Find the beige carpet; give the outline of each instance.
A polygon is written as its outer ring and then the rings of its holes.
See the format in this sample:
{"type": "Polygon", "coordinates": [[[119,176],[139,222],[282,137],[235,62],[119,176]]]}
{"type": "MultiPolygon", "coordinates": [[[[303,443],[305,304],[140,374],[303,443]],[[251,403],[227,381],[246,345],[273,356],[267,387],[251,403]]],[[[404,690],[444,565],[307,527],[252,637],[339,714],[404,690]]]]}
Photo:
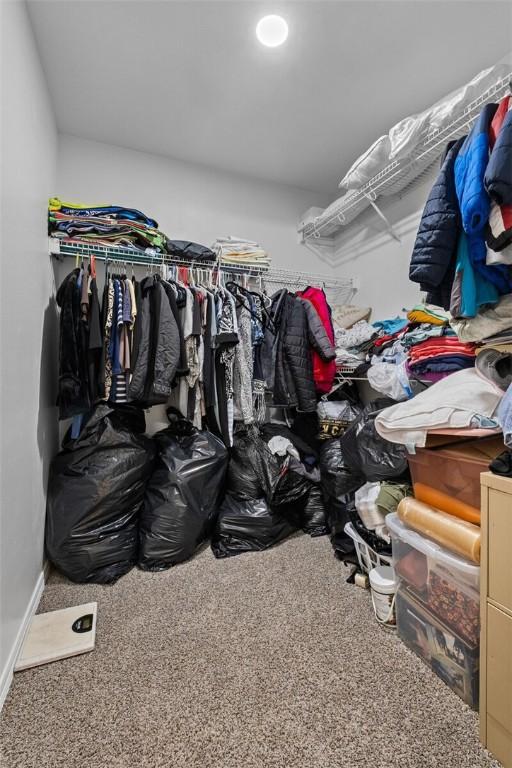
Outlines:
{"type": "Polygon", "coordinates": [[[73,585],[55,574],[48,585],[40,609],[49,610],[97,599],[99,606],[97,645],[93,653],[17,674],[3,713],[0,764],[4,768],[278,768],[475,768],[498,765],[478,746],[477,717],[394,636],[375,624],[367,592],[343,583],[348,571],[334,559],[328,540],[299,536],[268,552],[216,561],[208,548],[188,564],[154,575],[134,570],[111,587],[73,585]]]}

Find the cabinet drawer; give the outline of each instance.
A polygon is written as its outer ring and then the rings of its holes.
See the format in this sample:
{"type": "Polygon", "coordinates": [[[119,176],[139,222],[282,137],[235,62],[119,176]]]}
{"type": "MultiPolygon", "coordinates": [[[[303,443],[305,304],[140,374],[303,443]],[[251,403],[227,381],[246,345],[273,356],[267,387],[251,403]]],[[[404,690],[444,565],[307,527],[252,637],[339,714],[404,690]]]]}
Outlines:
{"type": "Polygon", "coordinates": [[[503,729],[504,728],[489,715],[487,718],[487,741],[486,745],[488,750],[501,762],[504,768],[512,768],[512,735],[503,729]]]}
{"type": "Polygon", "coordinates": [[[506,731],[512,736],[512,618],[488,603],[487,608],[487,713],[506,731]]]}
{"type": "Polygon", "coordinates": [[[501,492],[493,489],[489,489],[488,504],[489,513],[488,520],[488,596],[494,601],[500,604],[507,609],[512,611],[512,559],[511,555],[512,535],[512,495],[501,492]]]}

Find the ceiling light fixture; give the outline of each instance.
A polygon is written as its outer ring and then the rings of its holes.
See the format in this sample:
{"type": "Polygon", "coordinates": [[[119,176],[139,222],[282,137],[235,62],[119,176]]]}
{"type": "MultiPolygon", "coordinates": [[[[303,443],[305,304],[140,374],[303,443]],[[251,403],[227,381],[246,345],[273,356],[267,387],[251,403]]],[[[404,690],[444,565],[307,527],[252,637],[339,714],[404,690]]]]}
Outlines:
{"type": "Polygon", "coordinates": [[[256,29],[256,34],[259,41],[264,45],[268,47],[276,47],[282,45],[286,40],[288,36],[288,25],[283,17],[276,15],[269,15],[262,18],[258,23],[256,29]]]}

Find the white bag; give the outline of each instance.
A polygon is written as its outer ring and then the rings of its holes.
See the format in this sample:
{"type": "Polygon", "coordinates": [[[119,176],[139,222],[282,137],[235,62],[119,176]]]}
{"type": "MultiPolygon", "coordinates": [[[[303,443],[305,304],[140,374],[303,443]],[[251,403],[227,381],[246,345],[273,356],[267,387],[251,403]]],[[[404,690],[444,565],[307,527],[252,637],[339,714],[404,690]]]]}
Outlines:
{"type": "Polygon", "coordinates": [[[380,482],[368,482],[355,492],[355,506],[360,518],[368,530],[375,530],[385,524],[385,515],[379,509],[376,503],[380,490],[380,482]]]}

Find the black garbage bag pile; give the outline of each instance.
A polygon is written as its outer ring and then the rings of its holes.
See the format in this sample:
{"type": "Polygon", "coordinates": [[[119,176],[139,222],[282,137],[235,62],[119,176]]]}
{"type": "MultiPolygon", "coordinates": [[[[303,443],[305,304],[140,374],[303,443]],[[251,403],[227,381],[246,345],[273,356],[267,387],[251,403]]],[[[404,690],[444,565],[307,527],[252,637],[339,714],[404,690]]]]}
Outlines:
{"type": "Polygon", "coordinates": [[[266,424],[259,431],[256,427],[244,428],[236,432],[227,475],[226,485],[227,495],[220,509],[212,539],[212,550],[217,557],[232,556],[243,552],[263,550],[279,542],[297,530],[302,529],[313,535],[321,535],[327,532],[325,513],[319,489],[320,474],[316,466],[316,456],[310,447],[284,425],[266,424]],[[268,446],[268,441],[275,437],[283,438],[291,443],[297,454],[274,455],[268,446]]]}
{"type": "Polygon", "coordinates": [[[265,424],[260,427],[261,436],[267,444],[272,438],[277,436],[289,440],[298,454],[298,458],[292,455],[279,458],[280,464],[281,478],[277,486],[272,503],[275,508],[298,528],[312,536],[326,535],[329,531],[320,485],[321,478],[318,463],[318,454],[315,448],[298,435],[291,429],[281,424],[265,424]]]}
{"type": "Polygon", "coordinates": [[[331,530],[331,540],[336,553],[341,556],[352,553],[355,549],[352,540],[343,530],[347,522],[357,523],[358,530],[368,542],[372,541],[375,534],[365,529],[355,510],[354,501],[355,492],[367,482],[377,482],[394,479],[398,482],[406,482],[408,478],[407,454],[404,446],[392,443],[382,438],[375,429],[375,418],[381,410],[395,403],[390,398],[379,398],[366,406],[348,427],[341,437],[326,440],[321,451],[320,464],[322,480],[322,487],[328,520],[331,530]]]}
{"type": "Polygon", "coordinates": [[[193,556],[197,548],[209,537],[218,508],[228,462],[227,451],[222,441],[208,431],[199,431],[189,422],[168,408],[170,426],[153,436],[158,449],[158,454],[154,471],[147,485],[140,521],[140,545],[138,565],[144,570],[158,571],[166,569],[193,556]]]}
{"type": "Polygon", "coordinates": [[[45,541],[47,554],[51,562],[73,582],[113,583],[137,562],[139,514],[142,506],[146,484],[152,473],[155,454],[154,441],[144,436],[145,422],[143,411],[130,406],[117,407],[101,404],[95,408],[83,426],[78,439],[71,439],[71,429],[64,439],[62,449],[51,463],[48,486],[45,541]]]}

